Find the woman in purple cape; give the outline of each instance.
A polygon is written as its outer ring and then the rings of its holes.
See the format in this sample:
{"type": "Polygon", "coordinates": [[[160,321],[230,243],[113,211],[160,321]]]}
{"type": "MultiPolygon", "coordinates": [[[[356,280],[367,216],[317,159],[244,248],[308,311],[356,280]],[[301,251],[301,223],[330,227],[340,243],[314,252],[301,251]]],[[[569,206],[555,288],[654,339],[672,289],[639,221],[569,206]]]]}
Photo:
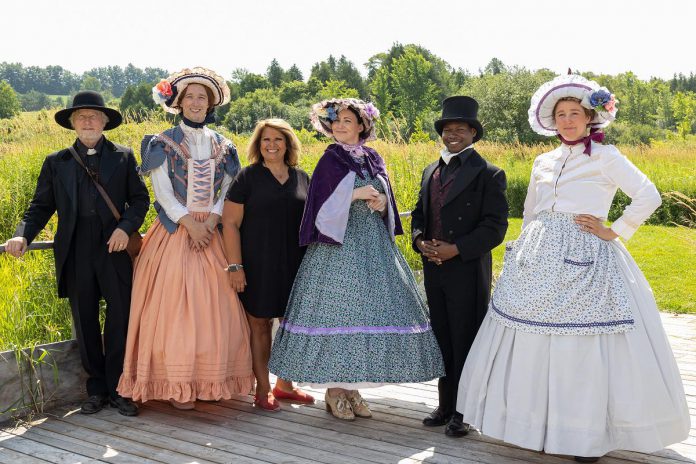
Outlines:
{"type": "Polygon", "coordinates": [[[419,293],[410,269],[393,239],[402,229],[384,162],[377,152],[363,144],[375,138],[374,123],[380,112],[372,105],[355,98],[325,100],[313,106],[311,119],[315,129],[335,140],[327,147],[312,176],[300,231],[300,245],[308,247],[294,284],[284,320],[275,338],[269,368],[275,375],[326,389],[326,408],[337,418],[346,420],[372,416],[369,408],[356,389],[391,383],[427,381],[445,374],[441,356],[430,325],[427,308],[419,293]]]}

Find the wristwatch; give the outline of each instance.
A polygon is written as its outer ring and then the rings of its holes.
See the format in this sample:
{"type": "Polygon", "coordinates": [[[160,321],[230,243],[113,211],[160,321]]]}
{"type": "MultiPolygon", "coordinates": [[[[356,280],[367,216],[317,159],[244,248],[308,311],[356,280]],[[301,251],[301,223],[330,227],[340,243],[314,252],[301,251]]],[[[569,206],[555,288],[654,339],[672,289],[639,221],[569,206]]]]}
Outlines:
{"type": "Polygon", "coordinates": [[[241,264],[229,264],[227,268],[224,269],[228,272],[236,272],[243,269],[244,266],[241,264]]]}

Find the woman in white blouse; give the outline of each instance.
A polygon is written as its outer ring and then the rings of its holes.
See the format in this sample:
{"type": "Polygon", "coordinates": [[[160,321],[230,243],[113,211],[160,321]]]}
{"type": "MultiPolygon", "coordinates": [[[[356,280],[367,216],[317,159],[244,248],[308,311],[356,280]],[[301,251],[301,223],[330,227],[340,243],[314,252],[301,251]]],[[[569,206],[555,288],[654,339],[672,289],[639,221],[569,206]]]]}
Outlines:
{"type": "Polygon", "coordinates": [[[192,68],[173,74],[153,88],[153,97],[168,112],[182,115],[182,123],[144,141],[142,172],[151,175],[158,217],[148,231],[134,269],[134,280],[124,370],[117,389],[122,396],[144,402],[152,399],[167,400],[176,408],[191,409],[197,399],[206,400],[230,399],[233,394],[248,393],[253,383],[248,324],[236,292],[228,285],[227,267],[219,225],[226,193],[240,165],[233,143],[205,126],[212,120],[215,108],[229,101],[229,90],[224,80],[212,71],[202,68],[192,68]]]}
{"type": "Polygon", "coordinates": [[[469,353],[460,382],[457,410],[482,433],[519,446],[548,453],[574,455],[579,462],[592,462],[616,448],[650,453],[688,437],[690,421],[682,383],[648,283],[618,237],[627,240],[661,203],[660,195],[648,178],[613,146],[600,144],[604,136],[599,130],[615,119],[617,101],[607,90],[578,75],[566,75],[544,84],[533,96],[529,113],[530,124],[537,133],[559,137],[562,146],[535,158],[525,205],[522,235],[506,247],[504,267],[493,294],[488,314],[469,353]],[[633,200],[611,227],[604,226],[615,193],[619,188],[633,200]]]}

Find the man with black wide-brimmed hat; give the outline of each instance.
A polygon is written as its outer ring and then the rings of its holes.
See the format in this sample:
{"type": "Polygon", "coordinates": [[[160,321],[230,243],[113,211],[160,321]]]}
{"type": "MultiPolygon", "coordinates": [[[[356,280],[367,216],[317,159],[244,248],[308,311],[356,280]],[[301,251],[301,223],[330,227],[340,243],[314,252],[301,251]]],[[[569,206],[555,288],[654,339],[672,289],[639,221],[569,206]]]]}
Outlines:
{"type": "Polygon", "coordinates": [[[42,166],[34,196],[13,238],[6,243],[6,252],[19,258],[55,212],[59,218],[53,245],[59,297],[69,298],[82,364],[88,375],[87,386],[88,399],[82,404],[81,412],[87,414],[98,412],[108,403],[117,408],[122,415],[137,415],[137,408],[131,401],[117,395],[116,387],[122,371],[129,314],[132,273],[132,262],[126,250],[130,234],[139,230],[149,206],[149,194],[136,169],[137,165],[132,150],[107,140],[101,133],[121,125],[122,119],[120,112],[105,106],[102,95],[91,91],[83,91],[76,94],[70,107],[56,113],[55,121],[66,129],[76,130],[77,138],[72,146],[48,155],[42,166]],[[103,341],[99,321],[99,301],[103,297],[107,304],[103,341]],[[95,183],[101,184],[120,216],[118,221],[95,183]]]}
{"type": "Polygon", "coordinates": [[[448,436],[464,436],[468,431],[468,425],[463,423],[461,415],[455,411],[459,380],[467,354],[486,313],[491,290],[492,270],[491,250],[503,241],[507,228],[508,207],[505,195],[506,179],[504,171],[484,160],[474,148],[474,143],[482,138],[484,130],[477,117],[478,103],[469,96],[455,96],[444,99],[442,117],[435,122],[435,129],[441,137],[444,145],[439,158],[424,169],[417,204],[412,213],[412,243],[414,250],[422,255],[424,270],[425,288],[429,306],[432,326],[443,356],[446,374],[438,383],[439,407],[423,420],[425,426],[446,425],[445,432],[448,436]]]}

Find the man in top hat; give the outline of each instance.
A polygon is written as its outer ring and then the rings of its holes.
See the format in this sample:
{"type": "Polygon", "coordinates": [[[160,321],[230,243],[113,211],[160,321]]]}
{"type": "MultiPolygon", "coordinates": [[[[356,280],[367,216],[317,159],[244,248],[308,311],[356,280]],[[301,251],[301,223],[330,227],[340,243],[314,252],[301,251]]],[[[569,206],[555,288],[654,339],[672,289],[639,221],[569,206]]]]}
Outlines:
{"type": "Polygon", "coordinates": [[[438,383],[439,407],[423,420],[425,426],[447,425],[445,432],[448,436],[464,436],[468,431],[468,425],[463,423],[461,414],[455,411],[459,380],[466,357],[486,313],[491,290],[492,270],[491,250],[503,241],[507,228],[508,205],[505,197],[506,179],[504,171],[482,159],[473,144],[482,138],[484,130],[477,118],[478,104],[473,98],[466,96],[454,96],[444,100],[441,120],[435,121],[435,129],[441,137],[444,145],[437,160],[424,169],[417,204],[412,213],[412,243],[414,250],[422,255],[424,270],[424,280],[432,326],[443,356],[446,375],[440,378],[438,383]]]}
{"type": "Polygon", "coordinates": [[[40,172],[34,196],[13,238],[4,245],[11,256],[20,257],[55,212],[59,218],[54,241],[55,266],[59,297],[69,298],[82,364],[88,375],[87,386],[88,399],[81,405],[81,412],[87,414],[98,412],[108,402],[123,415],[137,415],[136,405],[116,393],[116,387],[122,371],[129,314],[132,273],[132,261],[126,250],[130,234],[139,230],[149,206],[149,195],[145,185],[136,170],[137,164],[131,149],[114,143],[101,134],[120,125],[123,116],[117,111],[105,106],[101,94],[84,90],[75,95],[72,106],[56,113],[55,120],[61,126],[75,131],[78,137],[72,146],[85,166],[81,167],[69,147],[47,155],[40,172]],[[98,191],[87,170],[103,187],[121,216],[118,222],[98,191]],[[99,300],[103,297],[107,304],[103,341],[99,321],[99,300]]]}

